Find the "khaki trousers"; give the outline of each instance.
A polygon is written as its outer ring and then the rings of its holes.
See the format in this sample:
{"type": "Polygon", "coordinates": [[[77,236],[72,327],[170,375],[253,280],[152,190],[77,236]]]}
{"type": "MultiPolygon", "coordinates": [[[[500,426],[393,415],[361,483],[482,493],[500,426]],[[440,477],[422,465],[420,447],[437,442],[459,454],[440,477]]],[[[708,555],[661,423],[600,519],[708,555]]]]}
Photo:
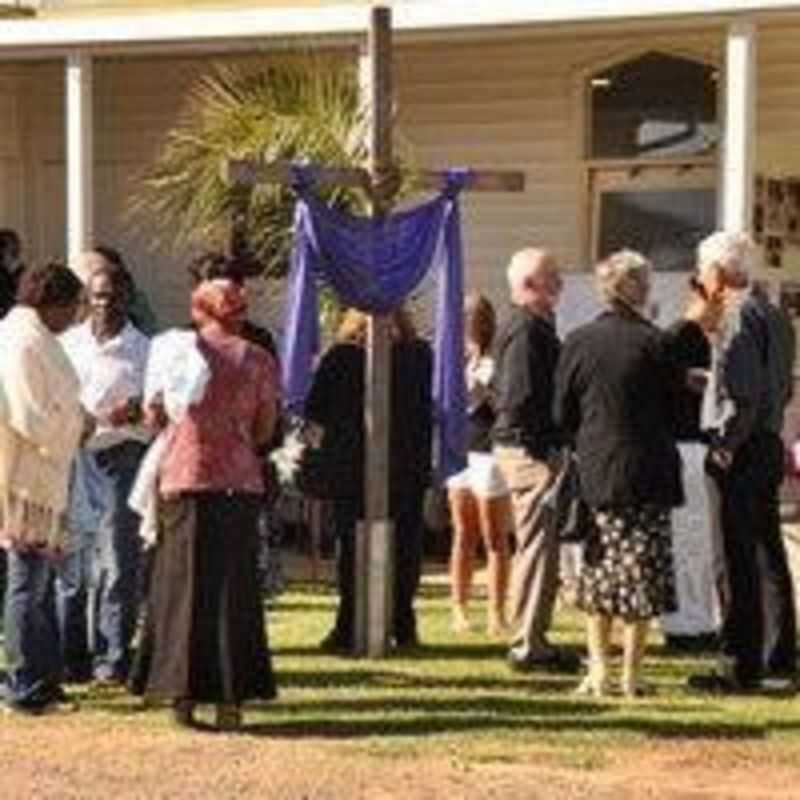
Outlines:
{"type": "Polygon", "coordinates": [[[516,548],[513,561],[510,598],[512,621],[514,629],[510,652],[512,657],[520,660],[546,657],[551,651],[547,638],[558,588],[558,571],[559,545],[554,527],[551,523],[549,510],[543,507],[542,500],[560,470],[560,458],[556,456],[545,461],[535,459],[522,447],[495,446],[494,451],[497,461],[510,490],[513,514],[516,548]]]}

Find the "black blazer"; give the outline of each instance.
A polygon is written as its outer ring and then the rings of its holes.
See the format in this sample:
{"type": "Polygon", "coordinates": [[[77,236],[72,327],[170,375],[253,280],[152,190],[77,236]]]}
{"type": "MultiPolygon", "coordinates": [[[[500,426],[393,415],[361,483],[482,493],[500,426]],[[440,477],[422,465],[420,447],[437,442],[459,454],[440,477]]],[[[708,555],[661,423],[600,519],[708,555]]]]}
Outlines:
{"type": "Polygon", "coordinates": [[[609,311],[574,331],[564,343],[556,373],[554,417],[566,435],[574,441],[578,457],[582,493],[587,502],[595,508],[649,505],[672,507],[683,503],[679,456],[675,439],[675,399],[680,373],[670,359],[665,335],[651,323],[631,313],[609,311]]]}
{"type": "MultiPolygon", "coordinates": [[[[432,402],[432,376],[433,354],[429,345],[422,338],[410,341],[395,342],[392,347],[392,370],[390,406],[390,488],[393,495],[416,494],[430,483],[431,473],[433,413],[432,402]]],[[[304,416],[324,427],[331,438],[329,446],[342,455],[341,469],[347,473],[344,482],[354,486],[353,496],[361,498],[364,482],[364,457],[365,435],[363,421],[364,411],[365,349],[357,344],[338,343],[326,352],[317,369],[304,409],[304,416]]]]}

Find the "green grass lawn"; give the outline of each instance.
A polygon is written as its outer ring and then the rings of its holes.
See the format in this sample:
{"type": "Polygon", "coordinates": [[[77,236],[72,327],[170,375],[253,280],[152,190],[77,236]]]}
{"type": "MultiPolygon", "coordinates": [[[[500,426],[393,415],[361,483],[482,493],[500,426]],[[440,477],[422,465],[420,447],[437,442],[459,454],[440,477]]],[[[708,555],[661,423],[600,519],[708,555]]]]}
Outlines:
{"type": "MultiPolygon", "coordinates": [[[[448,600],[443,585],[426,585],[418,602],[422,647],[414,653],[374,661],[324,655],[316,647],[332,621],[335,598],[331,590],[297,584],[280,597],[267,616],[281,695],[275,703],[249,706],[246,717],[247,733],[292,740],[312,737],[342,751],[389,758],[439,755],[465,764],[485,761],[528,762],[539,759],[562,766],[596,768],[647,745],[708,740],[728,742],[749,757],[796,764],[800,753],[800,699],[760,697],[728,698],[690,696],[683,688],[686,674],[711,662],[665,654],[656,640],[648,666],[648,676],[659,690],[655,696],[632,701],[619,698],[589,700],[571,695],[578,679],[545,674],[517,675],[507,670],[504,647],[478,632],[457,638],[450,630],[448,600]]],[[[140,701],[123,693],[84,692],[82,710],[89,725],[93,716],[134,716],[139,724],[161,726],[170,724],[166,713],[142,710],[140,701]]],[[[581,616],[564,610],[558,614],[554,639],[582,647],[581,616]]],[[[474,602],[474,620],[483,624],[483,601],[474,602]]]]}
{"type": "MultiPolygon", "coordinates": [[[[422,647],[411,655],[371,661],[321,655],[316,647],[331,622],[334,600],[331,594],[298,587],[281,597],[270,617],[270,632],[283,691],[279,703],[262,713],[264,730],[284,735],[313,735],[347,741],[350,745],[389,755],[436,749],[467,759],[529,759],[533,750],[550,752],[572,763],[594,764],[610,748],[621,748],[652,740],[721,739],[754,742],[772,741],[800,747],[800,699],[759,696],[743,698],[696,697],[682,687],[689,672],[711,665],[709,660],[665,655],[656,634],[647,674],[658,690],[656,696],[632,701],[620,698],[593,700],[572,696],[577,678],[546,674],[518,675],[507,670],[504,647],[479,633],[457,637],[450,631],[448,598],[441,588],[427,587],[418,603],[422,647]]],[[[583,646],[582,618],[575,612],[560,612],[553,639],[567,644],[583,646]]],[[[473,615],[476,623],[483,623],[483,604],[476,601],[473,615]]]]}

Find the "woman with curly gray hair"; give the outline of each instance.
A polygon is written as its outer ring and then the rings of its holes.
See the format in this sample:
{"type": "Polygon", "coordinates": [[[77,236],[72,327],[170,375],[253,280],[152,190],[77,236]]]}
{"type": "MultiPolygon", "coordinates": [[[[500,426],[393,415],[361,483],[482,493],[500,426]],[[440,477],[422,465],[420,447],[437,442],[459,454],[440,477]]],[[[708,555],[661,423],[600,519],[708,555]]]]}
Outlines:
{"type": "Polygon", "coordinates": [[[671,552],[670,509],[682,503],[680,463],[673,430],[674,400],[678,374],[672,367],[664,334],[647,319],[652,267],[644,257],[632,251],[620,251],[596,267],[597,287],[607,309],[595,320],[575,330],[564,342],[556,375],[555,419],[576,446],[582,495],[592,509],[595,523],[585,544],[584,563],[579,578],[577,603],[587,614],[589,671],[578,691],[597,696],[610,692],[609,651],[612,621],[617,618],[623,621],[623,668],[621,688],[626,696],[636,696],[646,690],[639,677],[650,620],[675,606],[675,591],[671,552]]]}

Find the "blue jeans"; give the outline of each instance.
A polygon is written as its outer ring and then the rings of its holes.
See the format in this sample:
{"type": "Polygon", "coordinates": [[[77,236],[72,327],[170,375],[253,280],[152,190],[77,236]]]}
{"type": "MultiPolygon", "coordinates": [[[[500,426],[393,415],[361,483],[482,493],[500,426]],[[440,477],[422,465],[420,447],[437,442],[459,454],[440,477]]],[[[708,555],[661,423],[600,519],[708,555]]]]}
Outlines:
{"type": "Polygon", "coordinates": [[[10,550],[7,559],[7,583],[4,612],[4,631],[7,666],[6,699],[10,704],[27,708],[41,707],[52,699],[59,685],[61,666],[58,647],[55,615],[50,588],[53,572],[51,562],[39,553],[10,550]]]}
{"type": "Polygon", "coordinates": [[[90,654],[94,644],[94,636],[89,633],[93,627],[94,614],[90,613],[93,597],[94,552],[96,536],[103,507],[104,484],[91,454],[84,449],[77,454],[72,467],[68,516],[69,539],[65,556],[56,566],[55,594],[61,652],[65,680],[83,680],[91,677],[92,667],[90,654]]]}
{"type": "Polygon", "coordinates": [[[141,443],[130,441],[92,454],[103,485],[103,510],[98,527],[96,552],[97,608],[94,649],[94,675],[101,679],[125,679],[130,666],[130,646],[135,630],[139,606],[138,575],[141,550],[141,541],[138,534],[139,518],[128,506],[127,501],[142,458],[146,448],[141,443]]]}

